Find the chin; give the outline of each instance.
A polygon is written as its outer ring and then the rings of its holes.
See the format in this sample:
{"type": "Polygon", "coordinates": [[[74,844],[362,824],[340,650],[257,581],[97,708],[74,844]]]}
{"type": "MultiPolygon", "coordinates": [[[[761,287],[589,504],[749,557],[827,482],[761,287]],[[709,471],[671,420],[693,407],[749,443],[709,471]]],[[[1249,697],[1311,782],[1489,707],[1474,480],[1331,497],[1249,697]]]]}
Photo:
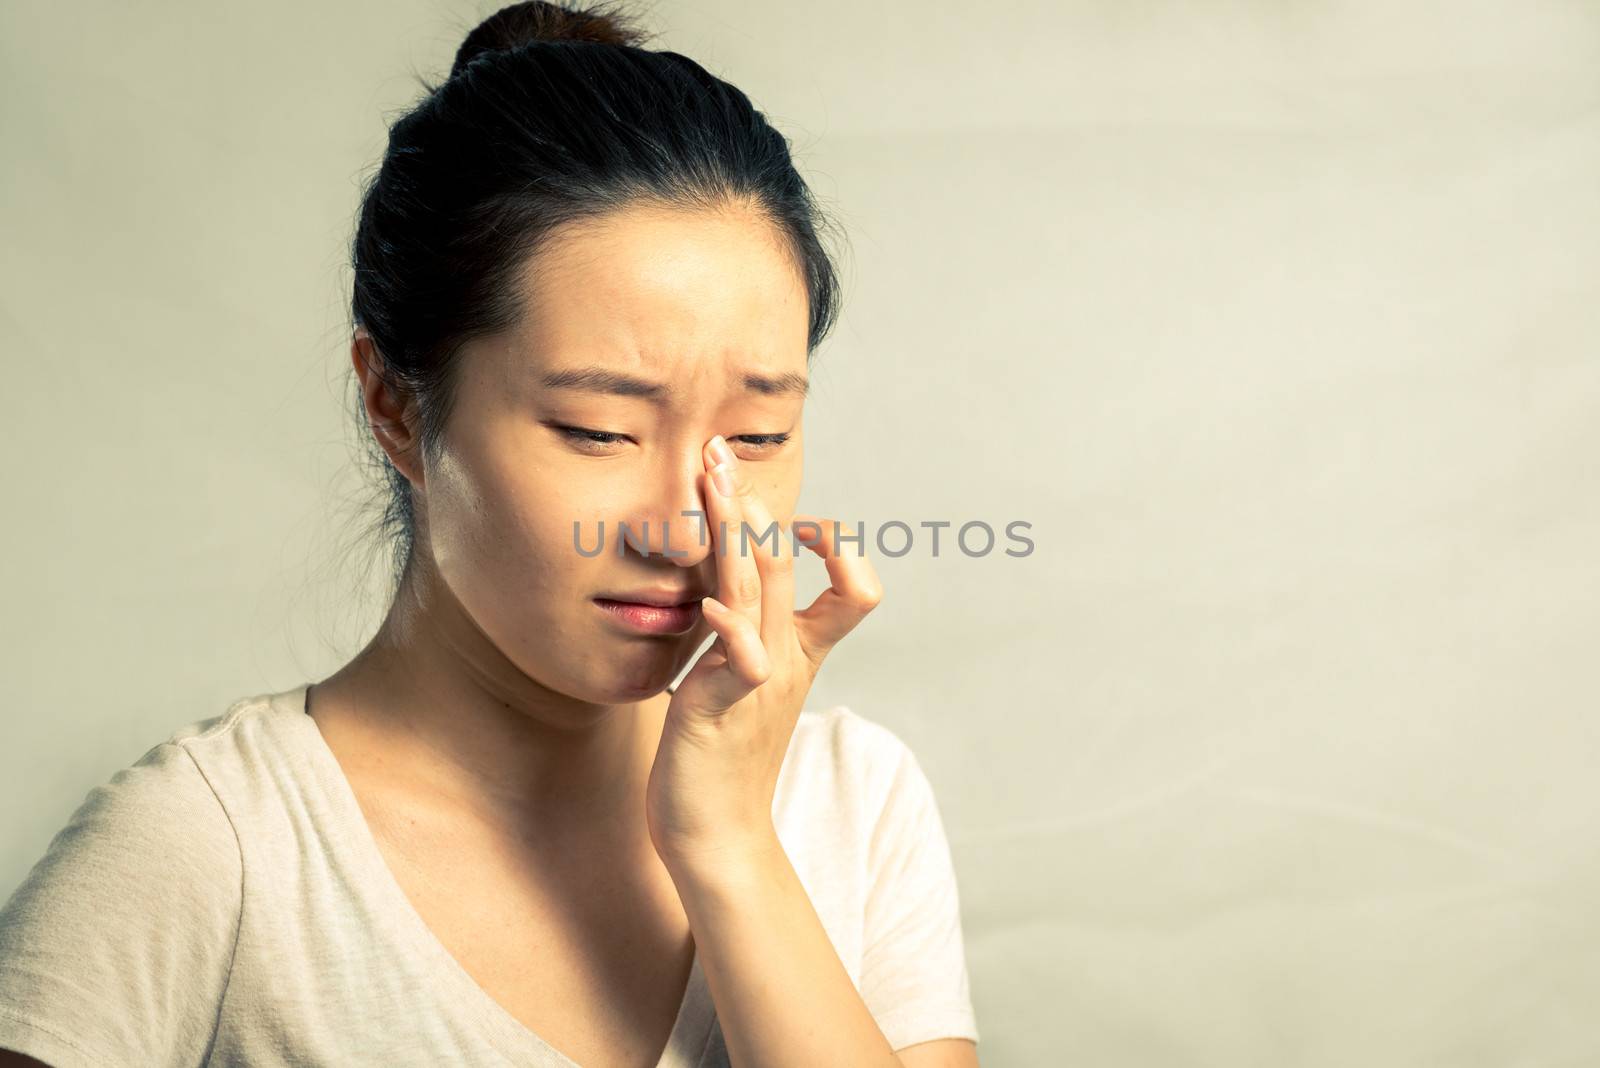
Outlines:
{"type": "Polygon", "coordinates": [[[627,704],[646,700],[666,691],[680,673],[685,661],[683,656],[664,656],[665,648],[659,648],[654,656],[636,658],[629,666],[626,655],[595,666],[606,673],[603,677],[584,679],[580,685],[582,690],[570,691],[571,696],[596,704],[627,704]]]}
{"type": "Polygon", "coordinates": [[[647,700],[666,691],[675,677],[675,673],[654,677],[631,686],[622,678],[614,678],[595,687],[593,692],[583,695],[584,699],[596,704],[608,705],[631,704],[647,700]]]}

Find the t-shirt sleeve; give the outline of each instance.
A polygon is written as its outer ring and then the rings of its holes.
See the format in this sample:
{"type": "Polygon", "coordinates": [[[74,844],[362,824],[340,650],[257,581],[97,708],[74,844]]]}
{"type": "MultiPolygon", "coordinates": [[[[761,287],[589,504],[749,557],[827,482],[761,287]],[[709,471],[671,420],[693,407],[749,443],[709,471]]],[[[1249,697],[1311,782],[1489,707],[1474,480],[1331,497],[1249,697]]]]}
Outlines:
{"type": "Polygon", "coordinates": [[[895,736],[892,743],[898,754],[887,798],[868,847],[869,883],[864,927],[861,993],[881,1031],[895,1050],[938,1038],[979,1038],[966,967],[957,882],[951,853],[931,784],[910,749],[895,736]]]}
{"type": "Polygon", "coordinates": [[[229,818],[187,749],[171,741],[158,744],[137,762],[91,790],[0,912],[0,1048],[20,1051],[57,1068],[103,1068],[110,1065],[202,1065],[209,1051],[236,943],[241,907],[242,856],[229,818]]]}

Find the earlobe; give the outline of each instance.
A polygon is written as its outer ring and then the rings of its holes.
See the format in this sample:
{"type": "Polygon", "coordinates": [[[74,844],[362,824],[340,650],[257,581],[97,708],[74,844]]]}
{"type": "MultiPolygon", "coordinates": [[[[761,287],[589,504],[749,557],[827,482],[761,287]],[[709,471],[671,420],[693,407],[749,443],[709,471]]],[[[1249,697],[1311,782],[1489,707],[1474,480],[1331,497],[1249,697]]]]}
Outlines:
{"type": "MultiPolygon", "coordinates": [[[[408,424],[400,417],[374,417],[369,405],[369,419],[374,434],[378,439],[393,466],[419,489],[423,487],[423,476],[421,466],[417,461],[416,438],[408,424]]],[[[386,400],[390,395],[386,387],[379,384],[378,390],[386,400]]]]}
{"type": "Polygon", "coordinates": [[[415,442],[414,435],[405,418],[406,405],[399,401],[382,374],[382,357],[365,327],[357,327],[352,342],[351,352],[364,407],[372,432],[392,464],[414,484],[420,488],[423,482],[420,470],[411,470],[415,442]]]}

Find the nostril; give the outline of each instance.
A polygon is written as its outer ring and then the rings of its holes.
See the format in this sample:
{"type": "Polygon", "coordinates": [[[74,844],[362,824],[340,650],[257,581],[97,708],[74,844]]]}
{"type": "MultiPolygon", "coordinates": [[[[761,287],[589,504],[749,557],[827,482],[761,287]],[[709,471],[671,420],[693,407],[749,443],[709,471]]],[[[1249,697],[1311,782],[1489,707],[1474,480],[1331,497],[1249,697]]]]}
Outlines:
{"type": "MultiPolygon", "coordinates": [[[[705,512],[698,510],[687,510],[678,516],[637,521],[618,520],[615,524],[615,539],[641,555],[668,557],[675,560],[694,562],[702,559],[711,542],[705,512]]],[[[625,552],[619,545],[613,542],[609,547],[613,553],[625,552]]],[[[603,539],[601,549],[608,548],[603,539]]]]}

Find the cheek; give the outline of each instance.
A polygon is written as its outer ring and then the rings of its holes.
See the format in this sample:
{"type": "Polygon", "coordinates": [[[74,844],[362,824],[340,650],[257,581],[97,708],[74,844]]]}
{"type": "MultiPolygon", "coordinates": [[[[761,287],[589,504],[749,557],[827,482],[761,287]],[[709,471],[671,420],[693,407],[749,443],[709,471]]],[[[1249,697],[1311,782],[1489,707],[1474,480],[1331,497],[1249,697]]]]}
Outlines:
{"type": "Polygon", "coordinates": [[[570,521],[563,524],[561,517],[567,510],[534,469],[510,463],[498,455],[447,451],[429,475],[427,486],[429,541],[440,575],[476,619],[487,628],[495,620],[511,624],[558,603],[562,579],[570,579],[572,558],[570,521]]]}
{"type": "Polygon", "coordinates": [[[765,469],[761,470],[756,481],[756,487],[762,501],[774,517],[786,521],[793,515],[801,492],[802,474],[800,461],[796,461],[765,465],[765,469]]]}
{"type": "Polygon", "coordinates": [[[427,521],[429,544],[436,567],[452,586],[468,576],[482,555],[483,547],[493,543],[492,532],[488,529],[491,519],[485,502],[490,495],[471,459],[447,449],[427,471],[426,483],[427,521]]]}

